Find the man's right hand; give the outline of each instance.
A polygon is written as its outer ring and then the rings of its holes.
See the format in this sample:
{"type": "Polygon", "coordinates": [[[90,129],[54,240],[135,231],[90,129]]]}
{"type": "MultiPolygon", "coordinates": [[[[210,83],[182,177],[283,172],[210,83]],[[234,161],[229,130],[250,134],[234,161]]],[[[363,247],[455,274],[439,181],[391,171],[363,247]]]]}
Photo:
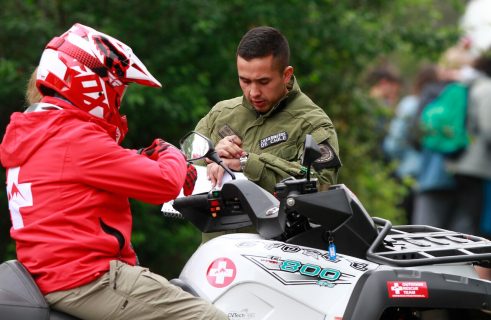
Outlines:
{"type": "Polygon", "coordinates": [[[245,151],[242,148],[242,141],[237,135],[226,136],[226,137],[222,139],[216,144],[215,149],[220,157],[226,159],[239,159],[245,151]]]}
{"type": "MultiPolygon", "coordinates": [[[[213,187],[217,186],[220,187],[222,186],[223,178],[225,174],[225,171],[222,166],[219,165],[213,162],[214,163],[209,163],[207,166],[207,171],[208,181],[209,179],[213,187]]],[[[223,159],[223,165],[224,165],[232,170],[236,171],[240,171],[240,163],[238,159],[223,159]]]]}
{"type": "Polygon", "coordinates": [[[221,187],[224,174],[225,170],[219,165],[215,163],[209,163],[207,166],[207,174],[208,180],[210,180],[212,188],[219,187],[221,187]]]}

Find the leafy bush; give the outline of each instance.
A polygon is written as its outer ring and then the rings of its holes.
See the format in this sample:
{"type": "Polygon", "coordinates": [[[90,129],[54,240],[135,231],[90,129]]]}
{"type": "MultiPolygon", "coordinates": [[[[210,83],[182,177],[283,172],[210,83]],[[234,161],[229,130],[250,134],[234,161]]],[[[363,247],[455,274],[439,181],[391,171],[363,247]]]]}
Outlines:
{"type": "MultiPolygon", "coordinates": [[[[401,64],[433,59],[456,39],[455,19],[445,20],[444,17],[456,17],[460,8],[457,1],[431,0],[321,0],[305,1],[295,0],[247,1],[243,0],[121,1],[114,0],[89,2],[83,0],[65,1],[13,1],[3,0],[0,15],[0,67],[2,105],[0,123],[0,135],[4,132],[10,113],[22,110],[25,83],[37,63],[44,44],[77,22],[92,26],[128,43],[156,78],[165,85],[162,89],[131,86],[121,109],[128,115],[130,130],[124,146],[135,148],[148,145],[157,135],[175,143],[218,101],[240,95],[235,66],[235,49],[242,35],[252,26],[269,25],[279,28],[289,39],[292,53],[292,64],[302,89],[328,113],[337,128],[343,164],[339,180],[355,192],[371,214],[405,222],[396,205],[405,190],[390,178],[392,167],[381,161],[378,152],[380,142],[375,129],[375,118],[380,110],[367,96],[363,75],[381,56],[390,57],[401,64]]],[[[135,221],[133,242],[144,264],[167,276],[176,276],[185,260],[199,243],[199,233],[189,224],[165,220],[160,216],[158,207],[133,203],[135,221]]],[[[3,191],[0,195],[1,206],[0,227],[0,257],[12,258],[12,245],[7,238],[9,226],[7,200],[3,191]]],[[[414,63],[407,69],[414,70],[414,63]]]]}

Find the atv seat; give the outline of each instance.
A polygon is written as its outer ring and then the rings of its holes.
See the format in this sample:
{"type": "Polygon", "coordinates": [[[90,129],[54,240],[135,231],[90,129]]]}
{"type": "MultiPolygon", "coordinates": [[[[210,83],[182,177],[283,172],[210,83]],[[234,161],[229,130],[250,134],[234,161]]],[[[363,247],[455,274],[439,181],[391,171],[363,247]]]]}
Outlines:
{"type": "Polygon", "coordinates": [[[19,261],[15,260],[10,260],[0,264],[0,313],[3,319],[42,319],[73,320],[78,319],[64,313],[56,311],[50,309],[45,299],[29,273],[19,261]]]}

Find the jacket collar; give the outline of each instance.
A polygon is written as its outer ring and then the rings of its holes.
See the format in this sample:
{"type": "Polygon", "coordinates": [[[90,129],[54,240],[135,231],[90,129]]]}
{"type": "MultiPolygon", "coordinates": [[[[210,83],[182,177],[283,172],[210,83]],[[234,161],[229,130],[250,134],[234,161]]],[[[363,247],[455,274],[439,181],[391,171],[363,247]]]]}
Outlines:
{"type": "Polygon", "coordinates": [[[57,108],[60,108],[73,115],[85,121],[94,123],[102,127],[116,142],[117,132],[117,127],[105,121],[104,119],[96,117],[76,107],[64,98],[46,96],[41,99],[41,105],[50,105],[57,108]]]}

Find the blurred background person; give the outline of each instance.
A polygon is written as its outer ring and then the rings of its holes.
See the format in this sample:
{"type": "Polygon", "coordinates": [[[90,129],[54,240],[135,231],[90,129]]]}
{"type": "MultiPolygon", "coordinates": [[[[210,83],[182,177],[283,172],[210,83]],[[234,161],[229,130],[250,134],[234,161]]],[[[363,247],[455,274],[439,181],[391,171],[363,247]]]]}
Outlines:
{"type": "Polygon", "coordinates": [[[383,140],[388,131],[390,121],[394,115],[395,108],[400,96],[400,91],[403,84],[396,68],[386,62],[384,62],[369,72],[366,79],[368,86],[368,94],[372,101],[373,104],[372,109],[375,133],[376,137],[375,139],[379,142],[374,150],[374,157],[384,161],[388,160],[383,151],[383,140]]]}
{"type": "Polygon", "coordinates": [[[455,174],[458,190],[456,197],[457,203],[456,210],[457,216],[462,217],[462,230],[478,235],[491,235],[491,223],[484,221],[489,219],[487,214],[483,215],[483,211],[485,207],[485,201],[490,201],[491,199],[486,199],[485,194],[486,183],[491,180],[491,57],[491,52],[489,48],[477,58],[473,65],[476,72],[476,77],[468,79],[466,83],[469,87],[469,95],[466,124],[467,130],[470,137],[470,144],[459,158],[449,162],[449,170],[455,174]],[[480,220],[484,222],[480,227],[480,220]]]}
{"type": "Polygon", "coordinates": [[[471,41],[470,52],[476,57],[491,46],[491,1],[487,0],[468,0],[465,11],[460,20],[460,28],[464,31],[465,37],[471,41]]]}
{"type": "MultiPolygon", "coordinates": [[[[448,171],[446,164],[448,155],[421,145],[425,133],[420,126],[413,129],[418,134],[421,151],[421,160],[423,164],[417,179],[417,190],[415,194],[412,224],[426,225],[468,233],[472,233],[472,229],[465,227],[467,218],[456,211],[456,197],[458,190],[457,183],[453,174],[448,171]]],[[[438,63],[438,83],[428,87],[423,90],[418,109],[418,120],[421,125],[421,115],[431,102],[438,98],[447,86],[467,78],[467,71],[472,59],[467,49],[461,43],[446,50],[438,63]]]]}
{"type": "Polygon", "coordinates": [[[367,80],[369,87],[369,96],[381,102],[385,106],[391,107],[396,105],[397,101],[398,101],[402,83],[401,79],[395,69],[389,65],[383,65],[376,68],[369,73],[367,80]]]}
{"type": "Polygon", "coordinates": [[[394,177],[407,188],[407,192],[405,196],[401,201],[400,206],[404,211],[407,222],[411,221],[412,217],[415,180],[420,172],[421,164],[421,153],[412,142],[412,126],[416,121],[418,114],[418,108],[420,101],[421,92],[428,86],[435,84],[438,80],[436,67],[432,65],[428,65],[421,68],[414,81],[412,88],[411,93],[403,97],[396,108],[394,116],[390,123],[388,132],[383,141],[383,150],[385,155],[388,160],[397,162],[397,166],[394,173],[394,177]]]}

